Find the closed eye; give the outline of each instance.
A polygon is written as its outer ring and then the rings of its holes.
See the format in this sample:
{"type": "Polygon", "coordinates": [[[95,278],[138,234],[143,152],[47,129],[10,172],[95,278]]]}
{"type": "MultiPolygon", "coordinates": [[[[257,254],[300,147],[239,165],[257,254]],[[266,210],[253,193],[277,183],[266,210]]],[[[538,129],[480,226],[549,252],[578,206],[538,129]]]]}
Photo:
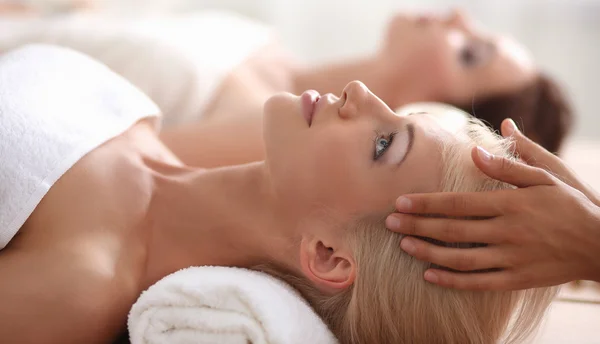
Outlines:
{"type": "Polygon", "coordinates": [[[459,56],[461,64],[465,67],[468,68],[476,67],[487,63],[492,57],[495,50],[495,46],[493,42],[476,40],[478,41],[472,41],[465,46],[460,50],[459,56]]]}

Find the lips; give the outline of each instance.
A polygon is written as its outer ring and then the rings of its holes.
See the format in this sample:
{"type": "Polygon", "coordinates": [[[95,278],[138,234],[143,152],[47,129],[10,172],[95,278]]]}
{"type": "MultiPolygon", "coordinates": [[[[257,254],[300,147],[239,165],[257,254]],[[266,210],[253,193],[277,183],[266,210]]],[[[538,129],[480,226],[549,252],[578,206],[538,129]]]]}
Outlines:
{"type": "Polygon", "coordinates": [[[316,104],[320,97],[320,95],[317,91],[313,90],[309,90],[304,92],[301,96],[302,112],[303,116],[306,120],[310,128],[312,121],[314,115],[316,104]]]}
{"type": "Polygon", "coordinates": [[[432,20],[434,19],[433,16],[429,15],[421,15],[416,17],[416,20],[415,20],[418,26],[424,26],[429,24],[434,21],[432,20]]]}

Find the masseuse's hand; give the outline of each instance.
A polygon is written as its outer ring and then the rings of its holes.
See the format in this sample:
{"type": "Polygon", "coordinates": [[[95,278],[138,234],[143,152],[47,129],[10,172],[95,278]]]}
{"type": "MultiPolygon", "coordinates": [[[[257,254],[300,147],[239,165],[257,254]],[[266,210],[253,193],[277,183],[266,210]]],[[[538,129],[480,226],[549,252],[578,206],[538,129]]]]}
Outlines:
{"type": "Polygon", "coordinates": [[[517,152],[527,164],[512,161],[496,156],[486,156],[486,152],[479,149],[473,149],[472,157],[477,167],[490,177],[515,185],[518,189],[468,193],[442,193],[406,195],[397,199],[396,207],[399,212],[389,216],[386,223],[390,230],[409,235],[400,241],[402,249],[419,259],[461,271],[457,272],[435,269],[425,271],[425,279],[430,282],[451,288],[481,290],[512,290],[555,285],[578,279],[600,280],[600,203],[596,194],[588,187],[558,158],[531,141],[518,131],[511,120],[505,120],[502,126],[503,135],[513,135],[517,152]],[[475,242],[490,244],[485,247],[465,249],[442,247],[417,239],[411,236],[424,236],[448,242],[475,242]],[[418,214],[440,214],[453,217],[474,216],[486,218],[482,220],[467,220],[419,217],[418,214]],[[490,272],[468,272],[485,269],[495,269],[490,272]]]}

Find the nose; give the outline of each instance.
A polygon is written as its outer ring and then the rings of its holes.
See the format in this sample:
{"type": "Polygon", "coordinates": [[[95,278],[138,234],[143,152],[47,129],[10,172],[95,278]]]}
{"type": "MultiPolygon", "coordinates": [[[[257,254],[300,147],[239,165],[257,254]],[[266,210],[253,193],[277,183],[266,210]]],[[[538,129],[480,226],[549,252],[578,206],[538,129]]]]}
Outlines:
{"type": "Polygon", "coordinates": [[[344,102],[342,106],[339,110],[339,114],[341,118],[345,119],[349,119],[358,116],[360,107],[366,101],[369,96],[370,92],[368,88],[362,82],[354,80],[348,83],[342,92],[342,98],[344,102]]]}
{"type": "Polygon", "coordinates": [[[453,8],[455,9],[452,9],[451,13],[448,19],[448,25],[465,30],[469,30],[470,26],[470,20],[468,16],[463,10],[457,8],[453,8]]]}

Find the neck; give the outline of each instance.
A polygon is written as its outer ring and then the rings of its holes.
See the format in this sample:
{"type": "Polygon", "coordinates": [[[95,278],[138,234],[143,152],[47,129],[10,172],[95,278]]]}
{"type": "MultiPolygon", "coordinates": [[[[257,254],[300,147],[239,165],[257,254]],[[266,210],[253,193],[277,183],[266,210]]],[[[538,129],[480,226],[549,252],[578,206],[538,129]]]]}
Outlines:
{"type": "Polygon", "coordinates": [[[339,95],[348,82],[355,80],[360,80],[375,94],[385,102],[392,109],[412,102],[423,101],[425,97],[419,96],[421,90],[415,90],[413,79],[409,70],[401,70],[390,66],[397,66],[398,64],[376,56],[353,60],[345,63],[329,64],[321,66],[295,70],[294,77],[294,93],[299,94],[309,89],[314,89],[321,93],[331,93],[339,95]]]}
{"type": "Polygon", "coordinates": [[[151,236],[149,240],[146,283],[153,283],[168,274],[186,267],[203,265],[247,267],[268,263],[275,264],[293,270],[298,264],[294,249],[298,241],[291,230],[285,231],[292,227],[284,219],[283,212],[279,211],[268,181],[268,174],[263,162],[209,170],[182,170],[159,174],[156,178],[154,199],[150,210],[151,236]]]}

